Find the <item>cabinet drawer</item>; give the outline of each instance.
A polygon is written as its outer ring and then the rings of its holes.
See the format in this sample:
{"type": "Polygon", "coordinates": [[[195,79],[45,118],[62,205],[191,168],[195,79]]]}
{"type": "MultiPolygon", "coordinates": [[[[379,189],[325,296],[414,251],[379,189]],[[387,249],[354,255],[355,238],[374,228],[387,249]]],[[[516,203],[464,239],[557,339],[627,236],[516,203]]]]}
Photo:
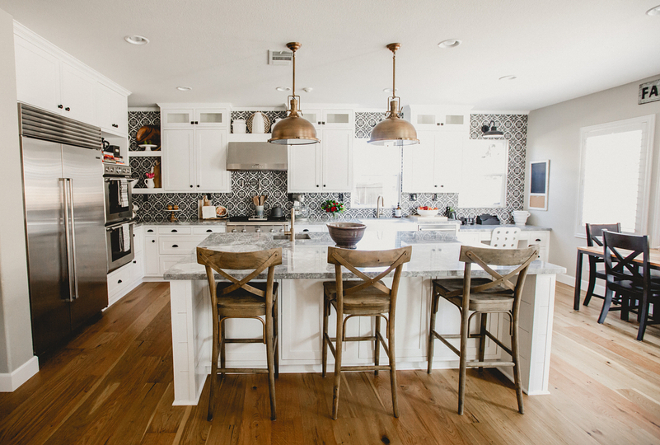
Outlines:
{"type": "Polygon", "coordinates": [[[171,234],[190,235],[191,233],[191,227],[182,227],[178,226],[174,227],[170,226],[165,226],[163,227],[159,227],[158,229],[158,233],[162,235],[171,234]]]}
{"type": "Polygon", "coordinates": [[[162,255],[172,255],[189,254],[193,253],[197,245],[201,243],[206,238],[203,236],[161,236],[159,239],[159,253],[162,255]]]}
{"type": "Polygon", "coordinates": [[[124,288],[132,281],[132,262],[126,265],[108,275],[107,279],[108,287],[108,292],[110,296],[115,294],[122,293],[124,288]]]}
{"type": "Polygon", "coordinates": [[[167,270],[176,264],[183,260],[194,262],[193,257],[190,253],[186,255],[171,255],[161,256],[159,259],[159,275],[163,275],[167,270]]]}
{"type": "Polygon", "coordinates": [[[130,281],[132,282],[143,279],[144,273],[144,258],[142,254],[136,254],[135,257],[131,263],[129,263],[131,274],[130,281]]]}
{"type": "Polygon", "coordinates": [[[206,226],[202,227],[193,227],[192,230],[192,234],[195,235],[204,235],[212,233],[224,233],[226,232],[226,228],[223,224],[222,226],[216,226],[210,227],[206,226]]]}

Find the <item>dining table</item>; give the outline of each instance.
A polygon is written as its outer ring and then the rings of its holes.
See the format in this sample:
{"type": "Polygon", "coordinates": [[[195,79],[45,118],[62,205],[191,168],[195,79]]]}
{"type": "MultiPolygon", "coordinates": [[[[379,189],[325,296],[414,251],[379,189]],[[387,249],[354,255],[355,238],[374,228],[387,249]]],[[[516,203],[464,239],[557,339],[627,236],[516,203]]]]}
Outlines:
{"type": "MultiPolygon", "coordinates": [[[[604,255],[604,246],[582,246],[577,248],[577,256],[575,282],[574,299],[574,310],[579,311],[583,263],[584,255],[592,256],[603,259],[604,255]]],[[[660,248],[649,249],[649,264],[651,268],[660,269],[660,248]]],[[[635,261],[641,264],[643,259],[639,255],[635,261]]],[[[619,252],[622,254],[626,252],[624,249],[619,252]]]]}

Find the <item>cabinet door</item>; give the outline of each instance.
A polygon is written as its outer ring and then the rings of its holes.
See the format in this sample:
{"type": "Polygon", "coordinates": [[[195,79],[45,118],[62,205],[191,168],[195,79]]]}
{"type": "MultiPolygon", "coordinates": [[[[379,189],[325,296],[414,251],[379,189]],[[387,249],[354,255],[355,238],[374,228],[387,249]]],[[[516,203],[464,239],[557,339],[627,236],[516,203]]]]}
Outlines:
{"type": "Polygon", "coordinates": [[[63,115],[80,121],[94,125],[96,123],[95,116],[94,98],[95,94],[96,80],[86,75],[77,69],[64,62],[61,65],[61,102],[63,106],[63,115]]]}
{"type": "Polygon", "coordinates": [[[44,109],[51,112],[60,112],[60,72],[60,62],[56,57],[15,35],[16,84],[18,101],[24,102],[44,109]]]}
{"type": "MultiPolygon", "coordinates": [[[[323,114],[321,110],[316,110],[310,109],[308,110],[303,110],[302,113],[303,118],[309,121],[313,124],[315,128],[320,129],[322,126],[323,118],[323,114]]],[[[317,133],[317,137],[319,137],[317,133]]]]}
{"type": "Polygon", "coordinates": [[[128,119],[127,102],[127,98],[123,94],[119,93],[102,83],[97,82],[95,88],[96,92],[95,96],[96,116],[97,125],[105,131],[124,135],[128,133],[127,126],[128,119]]]}
{"type": "Polygon", "coordinates": [[[217,109],[196,109],[194,112],[194,119],[197,127],[227,127],[229,118],[228,115],[228,111],[225,109],[217,109]]]}
{"type": "Polygon", "coordinates": [[[417,131],[420,144],[407,146],[403,147],[404,155],[403,192],[430,193],[435,193],[439,191],[435,186],[434,177],[435,155],[435,147],[436,131],[417,131]]]}
{"type": "Polygon", "coordinates": [[[166,191],[186,191],[190,192],[195,186],[195,173],[194,169],[195,165],[193,143],[194,129],[169,129],[162,132],[162,145],[165,158],[164,165],[164,179],[163,184],[166,191]]]}
{"type": "Polygon", "coordinates": [[[352,110],[324,110],[322,124],[323,128],[339,128],[350,129],[354,127],[354,115],[352,110]]]}
{"type": "Polygon", "coordinates": [[[460,185],[462,166],[462,152],[465,135],[463,132],[441,131],[436,134],[435,140],[434,173],[434,189],[439,193],[459,193],[460,185]]]}
{"type": "Polygon", "coordinates": [[[227,151],[227,129],[201,128],[195,129],[195,144],[197,168],[196,175],[196,189],[205,192],[231,192],[231,181],[230,172],[226,171],[227,151]]]}
{"type": "Polygon", "coordinates": [[[161,128],[190,128],[194,121],[194,110],[190,109],[161,109],[161,128]]]}
{"type": "Polygon", "coordinates": [[[323,130],[322,149],[323,153],[322,174],[322,186],[324,191],[339,192],[350,192],[352,188],[352,150],[353,130],[335,129],[327,128],[323,130]]]}
{"type": "Polygon", "coordinates": [[[158,241],[157,237],[153,236],[145,236],[145,249],[144,251],[145,267],[144,271],[146,276],[157,276],[159,273],[159,256],[158,241]]]}
{"type": "Polygon", "coordinates": [[[292,145],[288,147],[288,192],[292,193],[303,192],[321,192],[321,179],[322,149],[321,144],[314,144],[312,145],[292,145]]]}

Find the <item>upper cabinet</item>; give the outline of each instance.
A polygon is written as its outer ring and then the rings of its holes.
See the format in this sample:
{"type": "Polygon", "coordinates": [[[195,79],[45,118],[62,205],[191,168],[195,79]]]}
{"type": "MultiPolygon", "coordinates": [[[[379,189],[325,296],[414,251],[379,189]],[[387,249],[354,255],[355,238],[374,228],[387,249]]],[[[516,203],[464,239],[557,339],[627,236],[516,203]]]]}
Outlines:
{"type": "Polygon", "coordinates": [[[454,132],[469,132],[469,109],[446,109],[441,107],[425,106],[407,106],[403,108],[404,118],[409,121],[419,130],[438,130],[454,132]]]}
{"type": "Polygon", "coordinates": [[[105,131],[118,135],[127,135],[127,97],[130,93],[18,23],[14,23],[17,90],[17,100],[85,123],[101,127],[105,131]],[[108,114],[114,115],[110,120],[108,114]]]}
{"type": "Polygon", "coordinates": [[[161,108],[161,126],[163,129],[170,128],[192,128],[191,126],[198,128],[206,127],[227,128],[229,120],[229,113],[228,108],[202,108],[177,104],[158,104],[161,108]]]}
{"type": "Polygon", "coordinates": [[[354,126],[354,113],[352,109],[333,109],[312,108],[302,110],[302,117],[311,122],[317,129],[332,128],[352,129],[354,126]]]}

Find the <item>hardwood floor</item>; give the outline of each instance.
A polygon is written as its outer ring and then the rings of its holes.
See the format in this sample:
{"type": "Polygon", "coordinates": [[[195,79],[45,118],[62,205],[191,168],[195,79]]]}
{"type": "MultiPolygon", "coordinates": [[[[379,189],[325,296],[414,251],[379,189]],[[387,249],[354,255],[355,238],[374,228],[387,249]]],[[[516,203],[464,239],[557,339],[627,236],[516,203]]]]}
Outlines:
{"type": "Polygon", "coordinates": [[[169,298],[167,284],[145,283],[106,311],[100,321],[87,328],[66,347],[41,364],[41,371],[14,393],[0,393],[0,444],[431,444],[435,443],[546,444],[660,444],[660,329],[649,327],[643,343],[635,341],[637,323],[622,322],[611,312],[604,326],[596,323],[601,301],[593,301],[590,308],[572,311],[572,288],[558,283],[555,311],[550,396],[525,397],[525,415],[518,414],[513,386],[499,372],[468,370],[465,416],[456,415],[458,370],[406,371],[398,372],[400,419],[392,418],[388,373],[345,373],[338,420],[331,420],[332,378],[321,379],[320,374],[281,374],[276,383],[278,420],[270,422],[267,375],[230,375],[221,382],[213,422],[206,422],[208,380],[199,407],[172,407],[173,398],[169,298]]]}

